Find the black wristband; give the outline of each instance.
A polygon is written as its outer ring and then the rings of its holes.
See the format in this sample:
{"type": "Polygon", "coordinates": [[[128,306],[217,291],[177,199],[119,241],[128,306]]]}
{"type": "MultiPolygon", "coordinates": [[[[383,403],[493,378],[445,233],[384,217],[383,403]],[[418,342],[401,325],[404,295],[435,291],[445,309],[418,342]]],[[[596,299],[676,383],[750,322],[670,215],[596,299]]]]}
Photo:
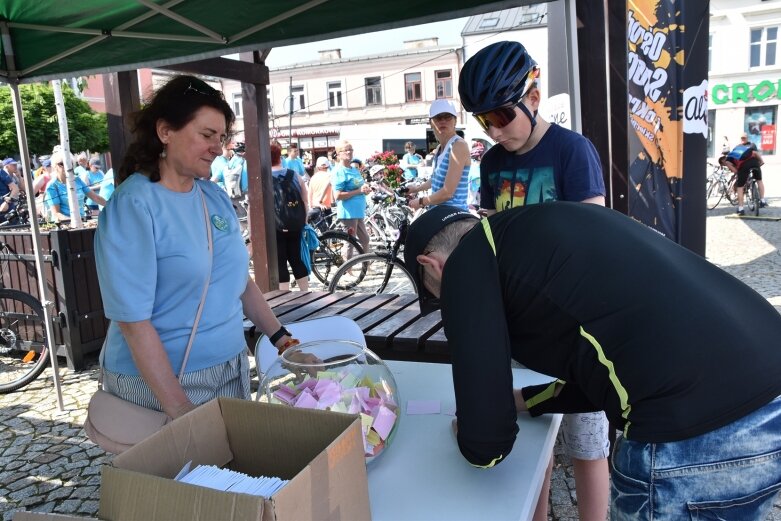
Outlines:
{"type": "Polygon", "coordinates": [[[279,330],[270,337],[270,341],[274,346],[283,336],[287,335],[288,336],[292,336],[290,332],[283,326],[281,326],[279,330]]]}

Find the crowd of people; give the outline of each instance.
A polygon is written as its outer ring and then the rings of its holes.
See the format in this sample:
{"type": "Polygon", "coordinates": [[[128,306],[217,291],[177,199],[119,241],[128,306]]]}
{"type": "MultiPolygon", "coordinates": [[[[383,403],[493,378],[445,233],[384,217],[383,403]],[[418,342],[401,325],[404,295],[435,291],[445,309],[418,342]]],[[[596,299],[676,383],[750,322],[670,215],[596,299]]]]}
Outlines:
{"type": "MultiPolygon", "coordinates": [[[[70,219],[71,213],[66,184],[66,154],[56,145],[51,155],[34,156],[32,163],[34,165],[32,189],[28,191],[34,196],[39,217],[55,222],[59,222],[70,219]]],[[[77,202],[81,217],[94,216],[99,212],[114,192],[113,169],[104,174],[101,160],[98,154],[88,158],[86,151],[77,155],[69,154],[70,163],[73,167],[74,180],[77,202]]],[[[21,194],[29,195],[19,162],[15,158],[8,157],[3,160],[0,169],[0,221],[4,221],[9,212],[18,206],[21,194]]]]}

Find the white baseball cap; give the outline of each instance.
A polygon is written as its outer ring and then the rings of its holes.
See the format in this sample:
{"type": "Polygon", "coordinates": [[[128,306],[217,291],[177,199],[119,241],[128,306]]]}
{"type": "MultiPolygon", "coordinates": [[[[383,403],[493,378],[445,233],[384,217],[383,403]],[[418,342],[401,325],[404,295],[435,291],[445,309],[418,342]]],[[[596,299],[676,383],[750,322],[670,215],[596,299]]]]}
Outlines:
{"type": "Polygon", "coordinates": [[[321,156],[320,158],[319,156],[316,162],[316,167],[327,166],[331,164],[325,156],[321,156]]]}
{"type": "Polygon", "coordinates": [[[451,115],[457,117],[458,115],[454,105],[451,101],[444,99],[436,99],[431,105],[429,112],[429,117],[432,118],[440,114],[446,113],[451,115]]]}

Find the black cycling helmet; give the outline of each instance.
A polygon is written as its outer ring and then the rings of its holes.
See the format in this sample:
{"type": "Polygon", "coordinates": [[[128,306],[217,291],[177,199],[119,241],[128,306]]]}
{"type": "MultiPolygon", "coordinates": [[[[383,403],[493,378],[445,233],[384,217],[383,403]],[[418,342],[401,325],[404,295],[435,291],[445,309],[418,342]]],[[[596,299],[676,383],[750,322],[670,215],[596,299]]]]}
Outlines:
{"type": "Polygon", "coordinates": [[[532,115],[520,101],[530,88],[539,73],[539,68],[521,43],[512,41],[501,41],[485,47],[467,61],[460,72],[458,88],[461,102],[465,109],[474,114],[481,114],[505,105],[518,103],[519,108],[526,113],[534,126],[536,114],[532,115]]]}

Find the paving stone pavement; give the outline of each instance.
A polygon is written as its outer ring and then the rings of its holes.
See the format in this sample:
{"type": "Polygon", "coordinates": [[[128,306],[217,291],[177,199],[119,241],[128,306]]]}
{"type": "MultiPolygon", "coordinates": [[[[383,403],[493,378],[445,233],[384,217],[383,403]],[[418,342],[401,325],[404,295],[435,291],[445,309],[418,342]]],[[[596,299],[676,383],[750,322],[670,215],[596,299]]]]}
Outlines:
{"type": "MultiPolygon", "coordinates": [[[[110,461],[110,457],[88,440],[82,428],[87,402],[98,385],[94,363],[91,369],[83,372],[61,371],[65,412],[58,411],[50,370],[23,390],[0,397],[0,518],[8,521],[18,509],[94,516],[98,509],[101,464],[110,461]]],[[[764,296],[781,312],[781,221],[761,221],[730,218],[735,209],[724,205],[707,213],[707,258],[744,281],[764,296]]],[[[577,500],[571,463],[557,442],[554,452],[555,456],[549,518],[553,521],[577,520],[577,500]]],[[[762,215],[781,217],[781,178],[776,189],[768,179],[769,208],[762,215]]],[[[767,520],[781,521],[781,496],[767,520]]]]}

